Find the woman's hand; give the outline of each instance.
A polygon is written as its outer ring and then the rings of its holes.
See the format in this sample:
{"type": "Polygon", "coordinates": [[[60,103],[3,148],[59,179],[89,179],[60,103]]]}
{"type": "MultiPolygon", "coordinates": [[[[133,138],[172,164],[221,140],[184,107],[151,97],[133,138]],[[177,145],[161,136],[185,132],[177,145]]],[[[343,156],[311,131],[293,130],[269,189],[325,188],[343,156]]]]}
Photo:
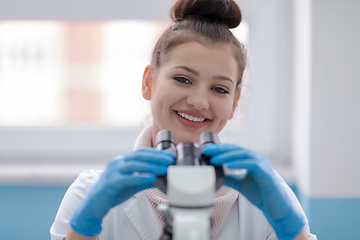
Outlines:
{"type": "Polygon", "coordinates": [[[86,197],[74,212],[70,222],[72,229],[76,232],[85,236],[91,236],[98,235],[101,231],[101,227],[102,219],[111,208],[125,201],[138,192],[145,189],[154,187],[153,183],[156,179],[156,176],[165,175],[167,172],[167,166],[174,163],[174,158],[173,154],[167,151],[160,151],[153,148],[146,148],[119,156],[108,163],[106,168],[98,180],[91,189],[86,197]],[[140,173],[148,173],[146,174],[138,174],[140,173]]]}
{"type": "Polygon", "coordinates": [[[281,185],[268,159],[261,155],[236,145],[224,144],[207,144],[202,153],[211,157],[210,163],[218,167],[225,164],[228,169],[247,169],[246,173],[240,175],[234,174],[227,174],[227,178],[226,185],[235,189],[242,193],[249,201],[262,210],[265,216],[274,229],[279,239],[293,239],[300,233],[305,224],[304,217],[295,209],[285,191],[281,185]]]}

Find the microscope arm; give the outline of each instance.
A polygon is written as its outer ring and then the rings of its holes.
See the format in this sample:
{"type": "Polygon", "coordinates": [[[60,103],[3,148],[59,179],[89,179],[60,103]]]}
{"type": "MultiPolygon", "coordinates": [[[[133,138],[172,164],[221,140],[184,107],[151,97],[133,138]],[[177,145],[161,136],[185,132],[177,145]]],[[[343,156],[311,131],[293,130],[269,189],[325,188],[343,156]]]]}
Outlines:
{"type": "Polygon", "coordinates": [[[179,211],[174,214],[173,225],[173,240],[210,240],[210,223],[211,211],[202,209],[203,210],[190,210],[186,211],[186,210],[179,211]]]}
{"type": "Polygon", "coordinates": [[[209,240],[210,238],[211,217],[213,209],[213,201],[215,189],[215,171],[213,166],[178,166],[174,165],[168,167],[168,173],[167,178],[168,184],[167,189],[169,204],[169,212],[173,220],[173,240],[209,240]]]}

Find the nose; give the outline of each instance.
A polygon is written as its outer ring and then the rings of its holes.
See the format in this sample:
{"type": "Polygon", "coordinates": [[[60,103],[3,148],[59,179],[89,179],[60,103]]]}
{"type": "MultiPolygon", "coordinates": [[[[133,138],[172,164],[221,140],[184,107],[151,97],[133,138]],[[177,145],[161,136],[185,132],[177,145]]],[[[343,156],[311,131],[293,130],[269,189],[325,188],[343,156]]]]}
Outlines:
{"type": "Polygon", "coordinates": [[[193,89],[195,90],[191,91],[187,99],[187,104],[191,105],[194,109],[199,111],[208,109],[209,107],[209,100],[207,95],[207,91],[204,89],[193,89]]]}

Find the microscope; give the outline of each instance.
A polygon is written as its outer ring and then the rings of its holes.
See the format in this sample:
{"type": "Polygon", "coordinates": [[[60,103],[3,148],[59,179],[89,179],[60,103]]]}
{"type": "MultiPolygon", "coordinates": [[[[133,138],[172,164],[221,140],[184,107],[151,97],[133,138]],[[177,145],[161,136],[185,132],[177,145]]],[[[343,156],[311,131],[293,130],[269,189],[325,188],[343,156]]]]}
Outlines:
{"type": "Polygon", "coordinates": [[[179,143],[176,147],[175,142],[175,138],[172,132],[167,130],[161,130],[156,137],[156,148],[160,150],[172,151],[175,155],[175,164],[168,166],[167,176],[158,177],[154,184],[162,191],[167,194],[168,202],[168,206],[160,206],[164,212],[166,226],[159,240],[210,240],[211,218],[213,207],[214,192],[225,183],[226,177],[222,166],[212,166],[210,163],[210,158],[203,155],[202,150],[205,145],[209,143],[218,143],[217,135],[211,132],[205,132],[200,135],[198,144],[190,142],[179,143]]]}

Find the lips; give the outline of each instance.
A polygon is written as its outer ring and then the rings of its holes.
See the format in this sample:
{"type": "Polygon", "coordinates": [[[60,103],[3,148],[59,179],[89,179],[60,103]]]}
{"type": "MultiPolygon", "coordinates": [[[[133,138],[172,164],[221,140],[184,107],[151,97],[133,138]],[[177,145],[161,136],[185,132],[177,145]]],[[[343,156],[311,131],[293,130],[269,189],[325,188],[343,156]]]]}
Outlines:
{"type": "Polygon", "coordinates": [[[207,125],[211,120],[208,116],[188,110],[182,110],[176,111],[175,109],[174,113],[179,122],[183,125],[187,127],[194,128],[196,129],[201,128],[207,125]]]}

